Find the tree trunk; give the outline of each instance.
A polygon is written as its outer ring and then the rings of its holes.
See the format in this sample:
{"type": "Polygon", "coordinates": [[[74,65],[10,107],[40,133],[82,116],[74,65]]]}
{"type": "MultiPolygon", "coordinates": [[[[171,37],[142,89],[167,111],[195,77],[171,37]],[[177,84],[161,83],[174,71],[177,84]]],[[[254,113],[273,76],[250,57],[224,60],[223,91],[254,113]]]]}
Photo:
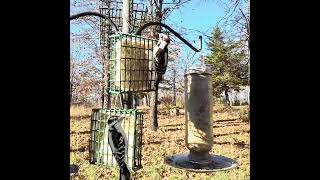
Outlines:
{"type": "MultiPolygon", "coordinates": [[[[157,106],[158,96],[158,90],[157,88],[155,92],[151,92],[150,103],[150,126],[153,131],[156,131],[158,127],[158,123],[157,114],[158,110],[157,106]]],[[[161,22],[162,18],[161,19],[162,5],[163,1],[162,0],[158,0],[158,1],[155,5],[155,21],[157,22],[161,22]]],[[[152,29],[151,34],[152,38],[158,38],[157,33],[161,32],[161,26],[154,26],[152,29]]],[[[152,9],[151,10],[152,12],[152,9]]]]}
{"type": "Polygon", "coordinates": [[[71,81],[70,86],[70,106],[72,104],[72,100],[73,88],[73,83],[71,81]]]}
{"type": "Polygon", "coordinates": [[[176,75],[176,71],[174,68],[173,73],[173,105],[176,106],[176,90],[175,81],[176,75]]]}
{"type": "Polygon", "coordinates": [[[150,102],[150,126],[153,131],[156,131],[158,129],[158,125],[157,112],[158,112],[157,107],[158,91],[152,91],[154,92],[149,92],[151,93],[150,102]]]}
{"type": "MultiPolygon", "coordinates": [[[[104,108],[105,106],[105,99],[106,101],[105,96],[105,88],[106,84],[105,75],[105,70],[103,70],[102,77],[102,78],[104,82],[102,86],[101,93],[101,107],[104,108]]],[[[103,64],[103,68],[105,68],[104,63],[103,64]]],[[[105,59],[102,60],[105,62],[105,59]]]]}
{"type": "Polygon", "coordinates": [[[224,91],[225,95],[225,99],[228,106],[229,105],[230,107],[230,102],[228,93],[228,89],[225,89],[224,91]]]}

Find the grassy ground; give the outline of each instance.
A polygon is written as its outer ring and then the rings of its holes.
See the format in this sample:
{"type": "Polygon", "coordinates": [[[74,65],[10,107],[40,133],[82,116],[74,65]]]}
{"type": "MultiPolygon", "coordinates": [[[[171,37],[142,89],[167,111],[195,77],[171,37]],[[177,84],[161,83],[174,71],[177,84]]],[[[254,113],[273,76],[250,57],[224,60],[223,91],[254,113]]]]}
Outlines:
{"type": "MultiPolygon", "coordinates": [[[[214,106],[214,144],[212,153],[235,159],[239,163],[238,167],[230,171],[213,173],[189,173],[185,171],[173,168],[164,163],[165,156],[188,151],[184,143],[184,115],[180,115],[175,117],[171,117],[164,115],[159,115],[159,130],[155,133],[148,128],[149,122],[146,114],[143,131],[143,147],[142,151],[143,155],[142,160],[143,168],[139,170],[132,175],[132,179],[156,180],[165,179],[172,180],[187,179],[204,180],[208,179],[219,180],[243,180],[250,179],[249,160],[250,152],[249,147],[249,136],[250,130],[248,122],[241,121],[238,114],[239,108],[235,109],[225,108],[222,106],[214,106]]],[[[105,179],[119,179],[119,173],[117,168],[109,168],[101,166],[89,164],[88,142],[90,135],[90,109],[73,107],[71,110],[71,128],[70,137],[71,141],[70,154],[70,163],[79,167],[79,171],[71,177],[74,179],[84,179],[88,180],[105,179]]]]}

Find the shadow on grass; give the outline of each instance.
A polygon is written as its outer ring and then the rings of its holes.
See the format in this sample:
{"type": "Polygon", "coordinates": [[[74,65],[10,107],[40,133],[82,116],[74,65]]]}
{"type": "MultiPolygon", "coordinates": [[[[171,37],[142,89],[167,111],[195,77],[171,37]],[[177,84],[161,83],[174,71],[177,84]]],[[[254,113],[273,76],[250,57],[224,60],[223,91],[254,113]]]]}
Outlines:
{"type": "Polygon", "coordinates": [[[91,117],[91,115],[82,115],[78,116],[80,115],[74,116],[70,115],[70,118],[77,119],[86,119],[91,117]]]}
{"type": "Polygon", "coordinates": [[[216,137],[227,136],[230,135],[235,134],[246,133],[250,133],[250,131],[238,131],[236,132],[231,133],[219,134],[213,136],[216,137]]]}
{"type": "Polygon", "coordinates": [[[149,141],[151,142],[143,143],[141,144],[143,145],[147,145],[156,144],[160,144],[164,141],[149,141]]]}
{"type": "Polygon", "coordinates": [[[182,123],[178,124],[172,124],[164,125],[161,127],[173,127],[185,125],[182,123]]]}
{"type": "Polygon", "coordinates": [[[249,149],[249,144],[245,144],[244,142],[230,143],[232,142],[218,142],[214,141],[214,144],[223,145],[235,145],[239,147],[240,148],[245,148],[249,149]]]}
{"type": "Polygon", "coordinates": [[[177,139],[176,142],[180,142],[185,140],[184,139],[177,139]]]}
{"type": "MultiPolygon", "coordinates": [[[[165,141],[153,141],[141,144],[144,145],[159,144],[165,143],[166,142],[170,143],[172,141],[168,141],[164,140],[165,141]]],[[[173,141],[176,143],[184,142],[184,139],[178,139],[173,141]]]]}
{"type": "Polygon", "coordinates": [[[170,128],[172,129],[166,129],[164,130],[165,132],[170,131],[174,131],[183,130],[185,129],[179,128],[170,128]]]}
{"type": "MultiPolygon", "coordinates": [[[[249,144],[244,144],[246,143],[242,141],[242,142],[233,143],[229,142],[220,142],[214,141],[214,144],[223,145],[235,145],[240,148],[247,148],[247,149],[249,148],[249,144]]],[[[160,144],[164,142],[165,141],[154,141],[150,142],[144,143],[142,145],[160,144]]],[[[176,142],[174,143],[178,143],[181,144],[179,143],[184,142],[184,139],[179,139],[174,141],[176,142]]]]}
{"type": "Polygon", "coordinates": [[[232,126],[236,126],[245,125],[248,123],[243,123],[233,122],[235,123],[221,124],[219,126],[215,125],[214,124],[213,128],[225,127],[232,126]]]}
{"type": "Polygon", "coordinates": [[[244,142],[238,142],[240,143],[235,143],[233,144],[241,148],[249,148],[249,144],[245,144],[244,142]]]}
{"type": "Polygon", "coordinates": [[[215,120],[214,123],[225,122],[230,122],[230,121],[234,122],[240,119],[238,118],[234,118],[232,119],[219,120],[215,120]]]}
{"type": "Polygon", "coordinates": [[[90,134],[90,131],[86,131],[78,132],[73,131],[69,133],[71,134],[69,135],[74,134],[90,134]]]}
{"type": "Polygon", "coordinates": [[[86,150],[86,146],[81,147],[76,149],[71,149],[70,152],[85,152],[86,150]]]}

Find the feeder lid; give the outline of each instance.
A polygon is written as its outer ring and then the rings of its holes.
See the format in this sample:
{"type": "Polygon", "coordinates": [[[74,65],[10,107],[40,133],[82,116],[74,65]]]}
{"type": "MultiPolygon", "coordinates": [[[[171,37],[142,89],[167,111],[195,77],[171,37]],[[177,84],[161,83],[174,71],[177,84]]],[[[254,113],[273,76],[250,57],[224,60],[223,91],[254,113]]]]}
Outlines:
{"type": "Polygon", "coordinates": [[[186,75],[189,74],[201,74],[212,75],[212,71],[210,66],[208,65],[198,65],[196,66],[192,66],[188,68],[188,71],[186,75]]]}

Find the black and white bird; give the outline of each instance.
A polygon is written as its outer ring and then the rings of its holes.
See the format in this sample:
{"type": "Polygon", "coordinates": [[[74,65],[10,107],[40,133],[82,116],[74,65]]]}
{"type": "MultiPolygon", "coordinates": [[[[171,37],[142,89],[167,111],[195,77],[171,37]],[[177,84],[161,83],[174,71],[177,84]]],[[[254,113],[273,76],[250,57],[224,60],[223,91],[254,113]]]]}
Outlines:
{"type": "Polygon", "coordinates": [[[163,33],[159,33],[159,40],[153,50],[153,56],[155,61],[156,79],[156,87],[157,89],[159,84],[163,79],[163,75],[165,74],[168,62],[168,44],[170,43],[170,39],[169,36],[163,33]]]}
{"type": "Polygon", "coordinates": [[[111,116],[108,120],[108,124],[109,128],[108,133],[108,142],[111,148],[113,154],[119,166],[120,170],[120,180],[130,180],[130,172],[126,163],[127,158],[128,146],[126,136],[122,127],[121,126],[121,122],[124,118],[125,117],[115,116],[111,116]]]}

